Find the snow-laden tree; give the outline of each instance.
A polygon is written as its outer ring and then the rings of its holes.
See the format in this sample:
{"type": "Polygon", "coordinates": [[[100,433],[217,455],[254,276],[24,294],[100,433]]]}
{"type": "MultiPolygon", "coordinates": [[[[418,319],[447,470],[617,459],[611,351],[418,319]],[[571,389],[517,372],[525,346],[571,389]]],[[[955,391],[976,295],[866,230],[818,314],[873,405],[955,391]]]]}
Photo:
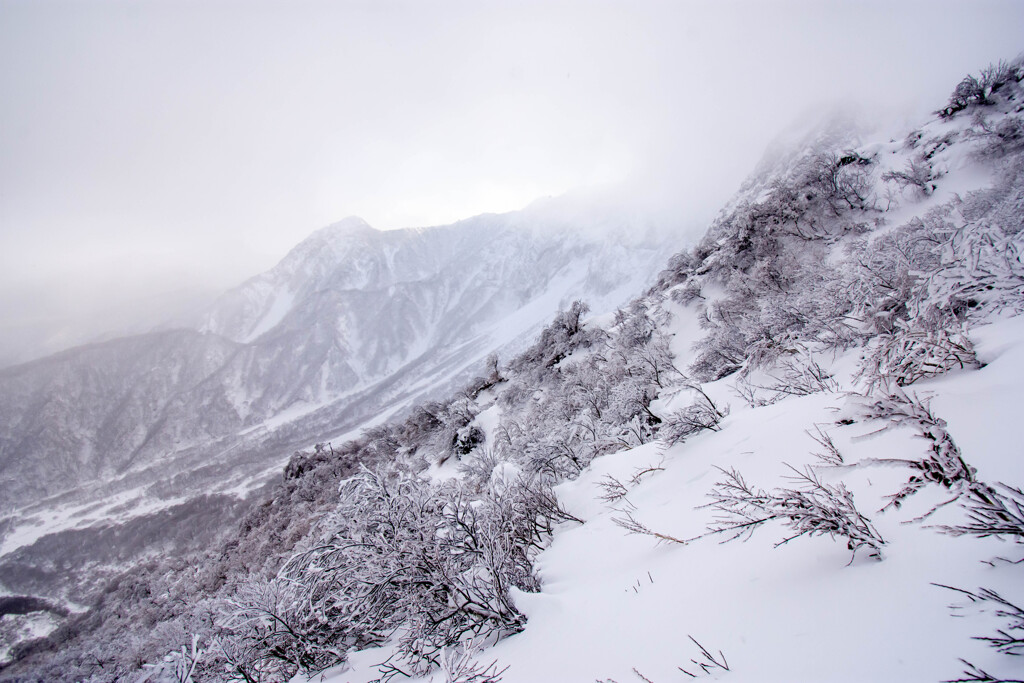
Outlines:
{"type": "Polygon", "coordinates": [[[343,484],[336,509],[323,521],[317,543],[291,557],[272,580],[251,582],[225,603],[221,626],[236,652],[232,663],[242,677],[266,673],[315,672],[344,661],[348,650],[398,640],[400,657],[390,665],[396,670],[424,673],[437,664],[441,651],[468,637],[498,637],[520,630],[525,621],[512,599],[511,590],[534,591],[538,587],[531,564],[555,522],[565,518],[548,487],[538,480],[520,476],[492,487],[476,498],[457,480],[434,486],[416,477],[383,470],[366,470],[343,484]]]}

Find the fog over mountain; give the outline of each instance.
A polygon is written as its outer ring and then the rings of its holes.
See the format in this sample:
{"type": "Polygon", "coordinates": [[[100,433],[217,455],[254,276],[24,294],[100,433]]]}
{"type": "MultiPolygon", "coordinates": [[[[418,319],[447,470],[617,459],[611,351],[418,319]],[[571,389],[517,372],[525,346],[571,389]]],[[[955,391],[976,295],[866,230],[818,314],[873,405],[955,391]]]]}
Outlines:
{"type": "Polygon", "coordinates": [[[0,371],[0,488],[6,511],[43,508],[62,501],[85,507],[114,492],[176,501],[180,496],[258,486],[295,449],[346,432],[384,411],[390,413],[424,396],[434,396],[481,365],[488,353],[512,353],[558,310],[579,297],[589,300],[597,311],[610,311],[649,281],[668,244],[677,241],[634,218],[603,213],[589,221],[601,228],[589,231],[580,211],[556,200],[510,214],[480,216],[447,226],[381,232],[354,216],[317,231],[293,249],[277,266],[217,298],[190,328],[169,329],[92,344],[0,371]],[[599,236],[610,229],[624,236],[611,242],[599,236]]]}
{"type": "Polygon", "coordinates": [[[0,364],[7,365],[118,333],[141,333],[276,263],[311,231],[350,215],[360,215],[379,230],[445,224],[480,213],[517,210],[535,199],[583,187],[618,185],[628,201],[668,208],[673,221],[707,223],[783,127],[833,106],[860,107],[916,120],[939,101],[968,64],[985,64],[1017,52],[1024,7],[1013,0],[728,2],[440,2],[269,2],[136,2],[0,2],[0,207],[0,364]]]}
{"type": "Polygon", "coordinates": [[[1024,380],[1024,4],[1016,0],[530,0],[518,1],[206,0],[0,0],[0,682],[5,683],[656,683],[682,680],[1019,683],[1024,677],[1024,461],[1018,456],[1024,380]]]}

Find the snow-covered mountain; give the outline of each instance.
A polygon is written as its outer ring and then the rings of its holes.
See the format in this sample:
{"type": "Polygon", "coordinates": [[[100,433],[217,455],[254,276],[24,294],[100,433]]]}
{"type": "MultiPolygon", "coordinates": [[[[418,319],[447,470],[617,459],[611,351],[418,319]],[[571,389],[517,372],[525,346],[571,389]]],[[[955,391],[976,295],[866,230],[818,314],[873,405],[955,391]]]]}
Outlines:
{"type": "MultiPolygon", "coordinates": [[[[587,316],[582,304],[566,305],[522,350],[439,400],[415,401],[420,388],[447,384],[469,358],[529,327],[532,313],[578,286],[612,300],[641,261],[612,263],[608,249],[565,230],[561,219],[541,231],[531,210],[497,221],[483,217],[445,228],[437,242],[421,240],[430,230],[383,236],[354,220],[317,234],[273,271],[229,294],[209,313],[202,333],[236,349],[223,365],[268,380],[276,369],[253,361],[262,353],[293,363],[291,372],[258,396],[224,379],[241,432],[218,443],[216,462],[254,467],[234,454],[324,432],[407,402],[407,412],[362,422],[361,436],[295,453],[275,483],[250,505],[217,511],[228,495],[172,510],[193,529],[217,516],[229,535],[170,540],[118,578],[67,628],[14,650],[7,680],[286,681],[591,681],[720,679],[853,681],[908,680],[1019,681],[1024,609],[1019,578],[1024,546],[1024,471],[1015,449],[1024,374],[1024,58],[964,79],[937,117],[903,136],[865,141],[827,130],[764,162],[693,248],[672,255],[652,286],[612,315],[587,316]],[[328,357],[356,393],[348,396],[318,373],[328,357]],[[384,341],[369,343],[337,320],[369,325],[384,341]],[[336,349],[319,355],[303,330],[336,340],[336,349]],[[514,279],[554,254],[546,276],[514,279]],[[343,266],[320,265],[320,255],[341,252],[343,266]],[[489,289],[493,274],[515,286],[489,289]],[[301,357],[321,363],[305,374],[301,357]]],[[[55,619],[62,609],[27,593],[47,571],[94,571],[98,548],[120,546],[94,528],[77,556],[42,551],[87,534],[52,535],[0,559],[0,580],[16,577],[26,589],[9,607],[55,619]]],[[[114,496],[71,519],[118,513],[125,498],[114,496]]],[[[4,621],[6,631],[46,630],[27,618],[4,621]]],[[[208,473],[181,475],[184,483],[211,481],[208,473]]]]}
{"type": "Polygon", "coordinates": [[[245,491],[275,474],[294,449],[333,438],[427,394],[438,394],[496,350],[516,348],[560,307],[577,298],[587,299],[596,310],[609,310],[640,290],[660,265],[664,246],[643,224],[615,223],[630,239],[607,241],[587,225],[617,221],[601,213],[588,220],[577,212],[569,221],[557,201],[511,214],[481,216],[448,226],[383,232],[354,217],[318,231],[293,249],[277,266],[223,295],[207,312],[200,329],[161,331],[77,348],[32,363],[0,370],[0,497],[7,512],[21,511],[6,522],[9,529],[28,519],[28,534],[8,533],[4,551],[58,528],[38,522],[51,518],[54,507],[69,504],[90,519],[103,520],[111,510],[94,502],[115,500],[122,511],[131,497],[155,499],[167,504],[210,491],[245,491]]]}

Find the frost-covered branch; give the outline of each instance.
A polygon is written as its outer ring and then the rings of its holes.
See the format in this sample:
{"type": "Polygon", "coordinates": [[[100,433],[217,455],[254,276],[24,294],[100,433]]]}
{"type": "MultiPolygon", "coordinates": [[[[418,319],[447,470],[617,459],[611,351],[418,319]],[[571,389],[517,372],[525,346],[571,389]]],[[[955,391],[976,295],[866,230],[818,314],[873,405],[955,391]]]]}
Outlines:
{"type": "MultiPolygon", "coordinates": [[[[972,605],[981,612],[988,613],[1003,620],[1003,624],[992,636],[975,636],[974,639],[984,642],[1003,655],[1024,655],[1024,609],[993,590],[986,588],[981,588],[974,592],[951,586],[936,583],[935,586],[956,592],[967,597],[972,605]]],[[[955,682],[978,681],[1008,682],[1011,680],[994,677],[964,660],[960,660],[969,668],[963,672],[966,678],[955,679],[955,682]]],[[[965,606],[953,604],[949,608],[956,613],[962,612],[965,606]]]]}
{"type": "Polygon", "coordinates": [[[1009,538],[1019,543],[1024,543],[1024,491],[1018,488],[999,483],[992,487],[980,483],[976,483],[970,487],[965,505],[968,515],[968,523],[942,527],[944,531],[956,535],[969,535],[979,537],[993,537],[1009,538]]]}
{"type": "MultiPolygon", "coordinates": [[[[690,659],[691,663],[704,674],[708,674],[715,670],[726,671],[730,671],[730,668],[724,655],[720,649],[717,658],[713,655],[700,643],[691,635],[687,637],[698,647],[701,652],[701,659],[690,659]]],[[[681,667],[677,667],[678,670],[692,678],[696,678],[698,676],[681,667]]]]}
{"type": "Polygon", "coordinates": [[[855,508],[852,494],[843,484],[831,485],[821,482],[810,467],[801,472],[789,466],[794,473],[793,479],[802,487],[798,489],[779,488],[769,492],[751,486],[736,469],[721,470],[725,478],[717,483],[709,495],[713,501],[708,505],[718,511],[717,520],[709,526],[708,534],[725,534],[728,541],[750,536],[756,528],[769,521],[776,520],[783,522],[793,533],[774,545],[780,546],[802,536],[826,535],[846,538],[852,562],[860,548],[868,548],[871,557],[881,559],[881,548],[885,542],[869,520],[855,508]]]}
{"type": "Polygon", "coordinates": [[[889,502],[885,507],[900,508],[904,500],[931,483],[938,484],[948,489],[956,489],[958,494],[971,489],[977,482],[975,469],[966,463],[959,448],[946,428],[946,422],[933,414],[927,401],[898,389],[887,396],[869,398],[862,401],[861,412],[866,419],[887,420],[890,426],[908,426],[918,432],[919,436],[929,442],[929,455],[919,460],[906,461],[907,465],[919,473],[913,475],[899,492],[888,496],[889,502]]]}
{"type": "Polygon", "coordinates": [[[823,448],[823,452],[816,452],[812,454],[827,466],[836,467],[846,464],[842,454],[838,449],[829,434],[821,429],[820,425],[816,425],[814,435],[809,430],[805,432],[817,443],[823,448]]]}
{"type": "Polygon", "coordinates": [[[947,679],[942,683],[1024,683],[1024,680],[1018,679],[1005,678],[1000,676],[995,676],[978,667],[965,659],[960,658],[961,663],[966,667],[962,673],[960,678],[952,679],[947,679]]]}
{"type": "Polygon", "coordinates": [[[651,529],[642,523],[635,519],[631,511],[623,511],[623,516],[611,519],[616,525],[622,528],[631,534],[650,536],[660,541],[673,543],[681,545],[685,545],[687,541],[651,529]]]}
{"type": "Polygon", "coordinates": [[[729,407],[719,407],[698,385],[690,385],[697,393],[696,399],[691,405],[669,415],[665,420],[659,431],[659,438],[670,446],[683,442],[689,437],[702,431],[720,431],[719,423],[729,414],[729,407]]]}

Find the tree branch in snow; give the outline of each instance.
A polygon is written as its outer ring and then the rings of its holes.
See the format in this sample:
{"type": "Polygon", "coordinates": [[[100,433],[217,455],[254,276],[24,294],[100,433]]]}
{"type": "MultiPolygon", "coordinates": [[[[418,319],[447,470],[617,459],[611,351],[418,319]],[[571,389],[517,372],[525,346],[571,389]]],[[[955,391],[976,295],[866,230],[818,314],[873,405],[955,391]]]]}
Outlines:
{"type": "Polygon", "coordinates": [[[841,453],[835,445],[830,435],[826,432],[822,430],[820,425],[815,425],[815,432],[813,435],[808,429],[806,432],[812,439],[822,447],[823,451],[813,453],[824,465],[832,467],[838,467],[845,464],[845,460],[841,453]]]}
{"type": "Polygon", "coordinates": [[[634,518],[632,512],[628,511],[623,512],[624,517],[613,518],[613,522],[618,526],[624,529],[630,534],[647,535],[662,541],[685,545],[687,542],[676,537],[658,532],[651,529],[634,518]]]}
{"type": "MultiPolygon", "coordinates": [[[[900,491],[887,497],[890,502],[883,509],[890,507],[899,509],[904,500],[931,483],[939,484],[948,489],[956,489],[958,495],[977,488],[976,470],[965,462],[959,448],[946,428],[946,422],[932,414],[927,401],[898,389],[887,396],[870,399],[862,404],[862,414],[866,419],[887,419],[890,426],[908,426],[916,430],[920,437],[930,442],[930,454],[920,460],[905,462],[916,471],[900,491]]],[[[928,517],[936,508],[923,516],[928,517]]]]}
{"type": "Polygon", "coordinates": [[[965,524],[941,527],[945,531],[953,535],[960,535],[1008,537],[1019,543],[1024,543],[1024,490],[999,483],[995,484],[999,489],[978,482],[969,487],[966,505],[969,521],[965,524]],[[1001,488],[1005,493],[999,492],[1001,488]]]}
{"type": "Polygon", "coordinates": [[[904,387],[923,379],[940,375],[955,369],[975,368],[979,365],[972,345],[964,329],[955,330],[939,329],[912,330],[899,327],[893,332],[878,335],[871,345],[871,351],[864,360],[857,378],[866,380],[868,392],[872,392],[877,388],[904,387]]]}
{"type": "Polygon", "coordinates": [[[831,485],[821,482],[810,468],[800,471],[787,465],[794,473],[793,479],[802,487],[798,489],[776,489],[770,492],[755,488],[746,482],[737,470],[719,470],[725,475],[725,479],[717,483],[709,495],[714,501],[708,505],[719,511],[718,520],[711,525],[707,534],[727,534],[727,541],[749,537],[756,528],[769,521],[780,520],[794,533],[774,545],[780,546],[802,536],[827,535],[845,537],[853,561],[859,548],[869,548],[871,558],[881,559],[881,548],[885,542],[869,520],[858,511],[854,504],[853,495],[843,484],[831,485]]]}
{"type": "Polygon", "coordinates": [[[790,356],[783,359],[770,377],[775,382],[765,385],[752,383],[745,376],[741,376],[734,386],[734,391],[753,408],[773,404],[789,396],[803,396],[823,392],[834,393],[840,389],[837,381],[803,349],[799,349],[790,356]]]}
{"type": "MultiPolygon", "coordinates": [[[[995,591],[987,588],[980,588],[977,593],[943,584],[933,583],[932,585],[954,591],[965,596],[982,612],[988,612],[1006,621],[1003,627],[997,630],[995,636],[975,636],[975,640],[983,641],[1002,654],[1011,655],[1024,654],[1024,609],[1005,598],[995,591]]],[[[950,609],[956,612],[963,611],[963,606],[951,604],[950,609]]]]}
{"type": "MultiPolygon", "coordinates": [[[[717,659],[701,644],[691,635],[688,635],[689,639],[699,648],[702,654],[702,659],[691,659],[692,664],[707,674],[716,669],[724,671],[730,671],[727,661],[721,650],[719,650],[717,659]]],[[[698,676],[681,667],[676,667],[683,673],[694,679],[698,676]]]]}
{"type": "Polygon", "coordinates": [[[944,680],[943,683],[1024,683],[1024,680],[1018,679],[1012,679],[994,676],[976,666],[961,657],[960,661],[966,667],[962,673],[961,678],[944,680]]]}
{"type": "Polygon", "coordinates": [[[690,388],[697,392],[697,396],[693,404],[668,416],[659,430],[659,437],[669,446],[681,443],[691,436],[704,430],[713,431],[720,431],[719,423],[730,413],[728,407],[720,408],[714,402],[698,385],[691,385],[690,388]]]}
{"type": "Polygon", "coordinates": [[[603,493],[598,497],[607,504],[614,504],[620,501],[626,501],[628,490],[624,484],[619,480],[611,475],[606,475],[598,484],[603,493]]]}
{"type": "MultiPolygon", "coordinates": [[[[982,612],[990,613],[1004,621],[1003,627],[997,629],[993,636],[974,636],[975,640],[982,641],[1004,655],[1024,655],[1024,609],[1004,597],[995,591],[987,588],[981,588],[976,592],[937,583],[931,585],[956,592],[967,597],[972,605],[982,612]]],[[[963,677],[945,683],[967,683],[971,682],[992,683],[1024,683],[1024,682],[992,676],[966,660],[959,660],[968,668],[963,671],[963,677]]],[[[962,612],[965,606],[954,604],[949,608],[956,613],[962,612]]]]}
{"type": "Polygon", "coordinates": [[[486,665],[482,664],[475,658],[475,654],[481,649],[475,640],[471,640],[458,646],[443,649],[440,659],[440,668],[444,678],[442,683],[499,683],[508,667],[498,668],[497,659],[486,665]]]}
{"type": "Polygon", "coordinates": [[[653,465],[637,468],[630,480],[630,484],[638,484],[643,477],[654,472],[665,471],[660,462],[659,465],[653,465]]]}

